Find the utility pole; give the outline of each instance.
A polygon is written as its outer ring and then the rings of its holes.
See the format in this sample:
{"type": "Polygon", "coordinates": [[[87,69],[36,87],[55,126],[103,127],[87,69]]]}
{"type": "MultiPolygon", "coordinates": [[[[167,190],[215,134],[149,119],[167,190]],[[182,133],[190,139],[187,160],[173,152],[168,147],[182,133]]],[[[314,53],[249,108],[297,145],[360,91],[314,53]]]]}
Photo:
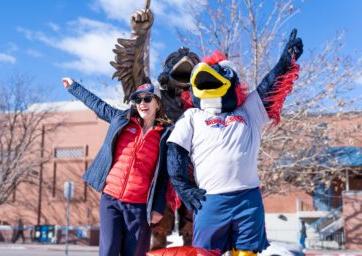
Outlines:
{"type": "Polygon", "coordinates": [[[40,153],[40,158],[39,175],[39,179],[38,198],[37,217],[37,225],[40,225],[41,220],[41,216],[42,198],[42,191],[43,173],[43,167],[44,149],[45,131],[45,126],[43,123],[42,128],[41,134],[40,153]]]}
{"type": "Polygon", "coordinates": [[[64,183],[64,195],[66,199],[67,203],[66,210],[66,232],[65,251],[65,255],[68,256],[69,248],[69,235],[70,217],[70,203],[74,193],[74,184],[72,181],[68,180],[68,181],[64,183]]]}

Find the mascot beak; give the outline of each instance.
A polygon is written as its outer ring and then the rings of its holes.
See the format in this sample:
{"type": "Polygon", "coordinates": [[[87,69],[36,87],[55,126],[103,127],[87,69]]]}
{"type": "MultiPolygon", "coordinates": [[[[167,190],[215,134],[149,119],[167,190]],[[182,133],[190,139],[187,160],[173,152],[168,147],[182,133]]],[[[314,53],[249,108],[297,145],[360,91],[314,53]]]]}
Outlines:
{"type": "Polygon", "coordinates": [[[231,85],[231,82],[220,74],[210,66],[205,63],[201,62],[195,66],[192,72],[191,77],[191,82],[193,93],[195,96],[201,99],[216,98],[224,96],[227,92],[231,85]]]}

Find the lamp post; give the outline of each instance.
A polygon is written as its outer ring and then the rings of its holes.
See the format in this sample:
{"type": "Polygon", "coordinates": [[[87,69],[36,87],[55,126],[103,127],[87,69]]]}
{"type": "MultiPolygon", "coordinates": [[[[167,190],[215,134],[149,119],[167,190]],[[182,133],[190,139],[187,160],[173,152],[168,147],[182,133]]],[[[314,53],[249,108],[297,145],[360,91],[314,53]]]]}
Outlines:
{"type": "Polygon", "coordinates": [[[64,183],[64,197],[65,197],[67,201],[66,216],[66,230],[65,249],[65,255],[68,255],[69,243],[68,244],[69,237],[69,233],[70,215],[70,202],[73,197],[74,193],[74,184],[72,181],[68,180],[68,181],[64,183]]]}

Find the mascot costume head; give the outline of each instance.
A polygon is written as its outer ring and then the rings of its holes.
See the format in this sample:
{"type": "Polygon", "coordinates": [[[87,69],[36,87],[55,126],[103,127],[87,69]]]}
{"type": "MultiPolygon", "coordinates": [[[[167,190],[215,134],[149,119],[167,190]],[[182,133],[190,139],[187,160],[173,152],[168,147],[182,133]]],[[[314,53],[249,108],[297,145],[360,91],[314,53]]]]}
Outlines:
{"type": "Polygon", "coordinates": [[[246,97],[247,91],[246,86],[240,83],[236,70],[232,62],[228,61],[225,55],[219,51],[215,51],[212,55],[203,59],[203,62],[201,62],[195,66],[191,75],[191,86],[193,98],[192,98],[194,107],[202,109],[208,112],[216,114],[226,112],[230,112],[243,103],[246,97]]]}

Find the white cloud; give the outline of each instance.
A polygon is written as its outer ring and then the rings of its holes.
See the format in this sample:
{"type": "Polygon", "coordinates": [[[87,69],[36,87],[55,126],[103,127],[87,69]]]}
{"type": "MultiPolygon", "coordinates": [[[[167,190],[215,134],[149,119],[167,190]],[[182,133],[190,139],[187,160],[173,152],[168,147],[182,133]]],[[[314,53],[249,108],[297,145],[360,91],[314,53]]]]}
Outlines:
{"type": "Polygon", "coordinates": [[[87,80],[86,82],[87,88],[96,95],[102,99],[107,99],[118,100],[119,102],[123,102],[123,98],[124,96],[123,91],[119,85],[119,82],[112,81],[112,84],[108,84],[108,83],[96,78],[97,79],[87,80]]]}
{"type": "MultiPolygon", "coordinates": [[[[23,33],[27,39],[34,41],[39,41],[51,47],[58,49],[74,57],[69,61],[54,63],[57,65],[69,69],[76,70],[85,74],[110,76],[114,71],[109,62],[114,59],[113,49],[117,38],[121,37],[126,38],[129,34],[129,26],[124,32],[110,24],[87,18],[81,17],[76,20],[68,22],[66,25],[61,27],[53,23],[48,23],[49,27],[55,32],[57,32],[58,36],[50,36],[43,32],[39,31],[33,31],[20,27],[17,28],[18,32],[23,33]]],[[[193,18],[190,12],[185,12],[185,6],[191,3],[186,0],[161,0],[159,1],[153,1],[151,7],[157,18],[164,24],[171,27],[186,28],[192,28],[193,24],[193,18]]],[[[128,25],[132,13],[138,9],[144,8],[144,1],[124,0],[94,0],[94,7],[105,12],[108,18],[115,19],[123,22],[128,25]]],[[[165,47],[162,43],[151,42],[151,48],[150,55],[151,74],[155,71],[156,67],[159,63],[158,52],[165,47]]],[[[199,2],[205,0],[194,0],[199,2]]]]}
{"type": "Polygon", "coordinates": [[[108,24],[84,18],[80,18],[76,21],[74,21],[70,24],[76,33],[74,36],[69,36],[58,39],[58,41],[53,46],[75,56],[76,59],[68,62],[60,63],[58,64],[64,67],[77,70],[83,73],[90,74],[98,74],[109,75],[113,73],[114,71],[109,62],[114,59],[114,54],[112,51],[118,37],[124,36],[123,32],[108,24]]]}
{"type": "MultiPolygon", "coordinates": [[[[195,11],[199,10],[200,11],[203,7],[204,0],[195,0],[195,3],[188,0],[160,0],[151,2],[151,9],[154,13],[156,18],[168,22],[163,23],[171,27],[175,27],[183,29],[187,28],[192,30],[195,26],[193,18],[194,14],[192,14],[188,8],[191,5],[195,5],[197,2],[198,8],[195,8],[195,11]]],[[[127,24],[129,24],[130,18],[133,13],[138,9],[145,9],[144,1],[125,0],[120,1],[118,0],[95,0],[94,8],[98,8],[106,13],[107,17],[113,19],[125,22],[127,24]]]]}
{"type": "Polygon", "coordinates": [[[87,18],[81,17],[80,16],[77,20],[71,21],[67,24],[75,31],[72,32],[76,33],[81,34],[89,32],[95,32],[97,31],[102,32],[110,30],[115,30],[115,28],[110,24],[87,18]]]}
{"type": "Polygon", "coordinates": [[[17,31],[23,34],[28,40],[33,41],[39,41],[44,43],[50,45],[53,43],[52,39],[46,35],[42,32],[36,31],[32,31],[22,27],[17,27],[17,31]]]}
{"type": "Polygon", "coordinates": [[[162,11],[155,6],[155,11],[156,15],[159,14],[160,18],[168,21],[167,25],[181,29],[187,29],[194,30],[196,27],[194,17],[197,14],[194,12],[198,12],[202,11],[205,6],[205,0],[195,0],[191,1],[187,0],[163,0],[162,11]]]}
{"type": "Polygon", "coordinates": [[[85,18],[80,18],[76,20],[69,22],[64,30],[71,29],[71,35],[67,35],[63,32],[61,37],[50,37],[42,32],[28,30],[23,28],[18,28],[18,31],[22,33],[30,40],[40,41],[47,45],[61,50],[73,56],[75,58],[69,61],[56,63],[56,65],[69,69],[76,70],[82,73],[96,75],[106,75],[110,76],[114,71],[109,62],[114,59],[114,54],[112,51],[118,37],[125,37],[123,32],[115,28],[109,24],[85,18]]]}
{"type": "Polygon", "coordinates": [[[118,1],[120,0],[96,0],[95,3],[95,8],[99,8],[103,10],[106,14],[108,18],[109,18],[126,22],[128,24],[131,16],[132,14],[135,10],[144,8],[144,1],[126,0],[118,1]]]}
{"type": "Polygon", "coordinates": [[[16,58],[13,56],[8,54],[0,53],[0,62],[3,62],[13,64],[16,62],[16,58]]]}
{"type": "Polygon", "coordinates": [[[113,32],[107,33],[105,32],[101,34],[97,33],[89,33],[82,35],[79,37],[71,37],[65,38],[58,43],[57,48],[76,56],[76,60],[68,62],[62,63],[60,65],[67,68],[74,69],[87,74],[103,74],[107,75],[112,74],[113,70],[108,61],[114,60],[114,54],[112,50],[116,41],[116,39],[119,35],[119,33],[113,32]]]}

